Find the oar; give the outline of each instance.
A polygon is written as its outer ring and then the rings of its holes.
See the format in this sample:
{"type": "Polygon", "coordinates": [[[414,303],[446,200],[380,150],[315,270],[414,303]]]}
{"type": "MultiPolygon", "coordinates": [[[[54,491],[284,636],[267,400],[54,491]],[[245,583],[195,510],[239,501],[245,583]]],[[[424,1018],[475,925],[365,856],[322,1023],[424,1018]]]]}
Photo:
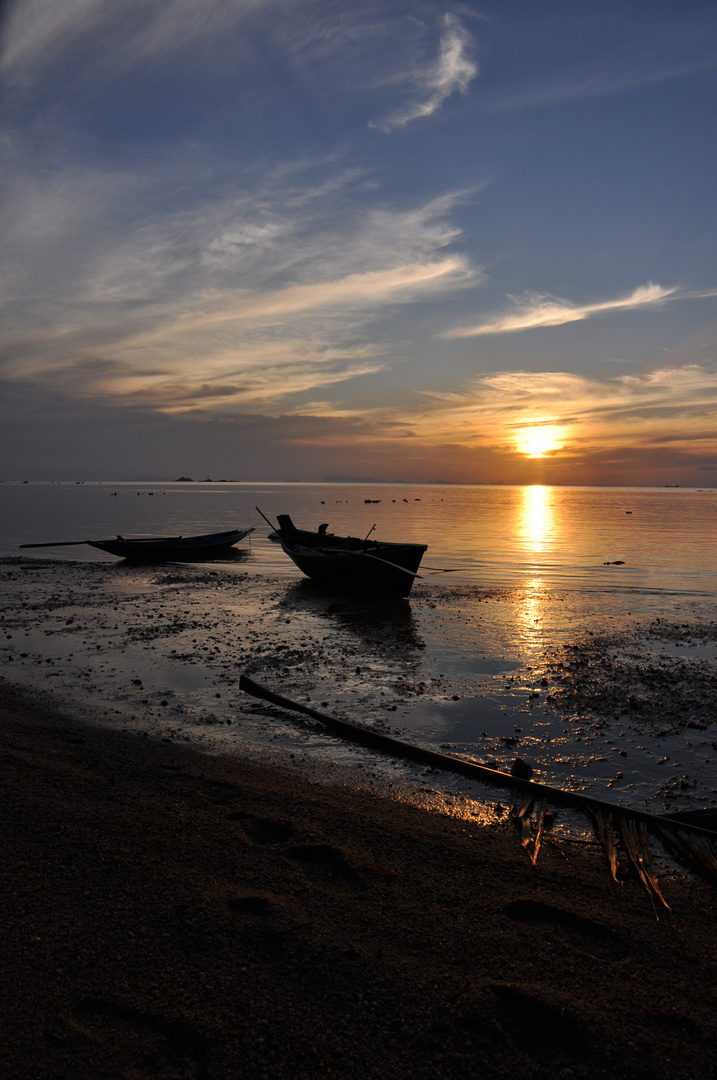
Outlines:
{"type": "Polygon", "coordinates": [[[269,520],[257,506],[255,508],[270,527],[273,531],[277,531],[277,528],[269,520]]]}
{"type": "Polygon", "coordinates": [[[27,543],[19,545],[19,548],[37,548],[53,546],[71,546],[87,544],[91,544],[93,541],[85,540],[80,541],[73,541],[34,543],[27,543]]]}

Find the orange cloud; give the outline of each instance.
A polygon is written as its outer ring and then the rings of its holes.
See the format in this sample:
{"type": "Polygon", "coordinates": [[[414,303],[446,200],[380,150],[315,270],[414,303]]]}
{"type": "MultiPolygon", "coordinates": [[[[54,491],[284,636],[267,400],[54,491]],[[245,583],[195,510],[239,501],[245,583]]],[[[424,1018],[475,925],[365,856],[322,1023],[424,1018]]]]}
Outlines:
{"type": "Polygon", "coordinates": [[[383,429],[385,439],[405,439],[407,430],[422,446],[451,446],[517,456],[540,456],[573,459],[592,454],[620,453],[630,449],[667,447],[694,455],[717,455],[717,372],[695,364],[654,370],[647,374],[602,380],[566,372],[516,372],[485,374],[453,393],[422,393],[420,402],[413,409],[383,409],[352,411],[344,406],[335,411],[327,402],[315,411],[324,417],[335,415],[362,417],[372,423],[374,436],[383,429]]]}

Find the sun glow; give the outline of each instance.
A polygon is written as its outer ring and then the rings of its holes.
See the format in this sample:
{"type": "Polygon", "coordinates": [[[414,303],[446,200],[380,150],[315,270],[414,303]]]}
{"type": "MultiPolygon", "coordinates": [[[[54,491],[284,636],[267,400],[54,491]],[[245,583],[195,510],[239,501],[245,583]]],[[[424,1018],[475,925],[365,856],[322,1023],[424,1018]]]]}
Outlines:
{"type": "Polygon", "coordinates": [[[559,430],[555,427],[541,427],[524,430],[519,437],[517,449],[527,457],[536,458],[542,458],[562,448],[562,444],[559,437],[559,430]]]}

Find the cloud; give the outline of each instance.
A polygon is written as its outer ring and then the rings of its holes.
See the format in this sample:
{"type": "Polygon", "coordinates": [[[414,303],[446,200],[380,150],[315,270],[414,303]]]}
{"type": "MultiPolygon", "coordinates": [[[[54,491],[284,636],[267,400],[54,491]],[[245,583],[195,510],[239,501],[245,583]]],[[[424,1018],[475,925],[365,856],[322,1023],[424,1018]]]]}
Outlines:
{"type": "Polygon", "coordinates": [[[470,327],[459,328],[445,332],[441,336],[447,338],[463,338],[519,332],[539,327],[557,326],[572,322],[580,321],[608,312],[658,306],[670,299],[715,295],[713,291],[700,294],[682,293],[678,286],[666,288],[652,283],[648,283],[635,289],[630,295],[612,300],[582,305],[575,305],[566,300],[542,294],[529,294],[523,298],[513,298],[514,305],[512,310],[494,316],[487,321],[470,327]]]}
{"type": "Polygon", "coordinates": [[[465,260],[458,257],[450,257],[436,262],[404,265],[381,271],[369,271],[340,279],[295,286],[272,293],[246,295],[238,299],[232,296],[213,299],[198,312],[181,316],[173,324],[161,327],[138,339],[128,339],[127,346],[153,339],[183,336],[224,323],[267,324],[338,309],[342,312],[365,309],[380,305],[411,301],[423,292],[440,290],[471,275],[465,260]]]}
{"type": "Polygon", "coordinates": [[[613,450],[621,453],[635,447],[680,447],[690,452],[714,455],[717,447],[717,370],[692,363],[679,367],[659,368],[638,376],[626,375],[604,380],[568,372],[509,372],[480,375],[459,393],[428,395],[426,409],[411,422],[430,441],[455,441],[467,446],[490,446],[511,452],[524,444],[528,434],[538,428],[550,427],[562,457],[572,461],[584,454],[613,450]]]}
{"type": "MultiPolygon", "coordinates": [[[[61,372],[45,372],[44,377],[67,383],[68,378],[81,396],[133,399],[166,411],[226,406],[229,397],[243,405],[285,401],[295,395],[378,372],[389,363],[376,346],[337,344],[343,336],[355,336],[359,326],[348,324],[363,312],[390,304],[411,302],[423,294],[433,294],[463,278],[467,270],[460,259],[450,258],[434,263],[396,267],[390,270],[352,275],[340,280],[297,286],[272,293],[214,297],[202,308],[135,336],[127,335],[99,349],[99,357],[111,366],[109,374],[103,363],[82,364],[80,379],[76,363],[61,372]],[[301,321],[308,323],[302,333],[301,321]]],[[[98,356],[98,350],[84,347],[82,354],[98,356]]]]}
{"type": "Polygon", "coordinates": [[[92,57],[97,58],[98,46],[104,69],[117,70],[153,55],[171,53],[194,41],[211,38],[218,40],[254,12],[264,12],[268,6],[283,6],[283,0],[205,0],[199,5],[190,0],[123,0],[122,4],[109,5],[103,0],[17,0],[6,16],[0,58],[0,73],[10,80],[30,80],[41,76],[47,68],[78,51],[97,73],[92,57]],[[111,41],[112,49],[109,55],[106,46],[111,41]]]}
{"type": "Polygon", "coordinates": [[[0,56],[0,70],[5,76],[37,66],[43,62],[43,58],[55,50],[64,48],[72,39],[86,33],[104,17],[102,0],[64,0],[60,3],[49,0],[24,0],[15,3],[5,15],[0,56]]]}
{"type": "Polygon", "coordinates": [[[435,63],[421,71],[411,73],[410,78],[418,84],[418,92],[414,100],[379,122],[373,122],[369,125],[387,133],[403,127],[415,120],[434,114],[454,92],[466,93],[470,82],[478,73],[478,68],[471,56],[472,39],[455,16],[449,13],[445,17],[445,28],[440,41],[438,58],[435,63]]]}
{"type": "MultiPolygon", "coordinates": [[[[717,369],[694,364],[658,369],[642,375],[603,379],[567,372],[499,371],[478,376],[456,392],[422,392],[413,407],[352,411],[382,432],[386,443],[396,440],[395,454],[400,461],[400,442],[409,430],[414,441],[426,449],[453,446],[467,453],[478,452],[496,454],[511,458],[521,457],[538,432],[550,437],[551,449],[548,456],[567,471],[590,458],[610,453],[628,458],[632,453],[666,449],[690,457],[715,458],[717,450],[717,369]]],[[[319,415],[349,418],[352,412],[342,403],[333,411],[323,402],[319,415]]]]}
{"type": "Polygon", "coordinates": [[[353,200],[363,176],[331,160],[289,161],[229,192],[207,186],[204,171],[187,169],[176,191],[172,186],[174,166],[110,172],[74,164],[34,175],[19,153],[0,208],[0,233],[4,238],[0,260],[0,368],[18,384],[42,383],[79,398],[122,400],[160,410],[165,393],[167,410],[262,405],[377,372],[403,358],[387,340],[374,339],[371,324],[396,307],[443,295],[483,280],[481,271],[462,257],[445,251],[461,233],[450,221],[451,209],[464,197],[461,192],[412,206],[366,208],[353,200]]]}
{"type": "Polygon", "coordinates": [[[237,352],[229,351],[224,355],[216,354],[161,370],[149,370],[140,366],[135,369],[125,363],[106,370],[100,378],[95,371],[92,378],[76,388],[80,394],[104,402],[155,410],[159,413],[172,414],[198,411],[219,416],[242,409],[275,408],[276,404],[320,387],[324,388],[382,370],[384,363],[372,357],[370,349],[334,349],[318,346],[312,349],[303,341],[282,342],[273,347],[263,344],[237,352]]]}
{"type": "MultiPolygon", "coordinates": [[[[567,372],[499,372],[483,375],[453,393],[419,395],[413,407],[360,409],[346,402],[309,399],[293,408],[241,409],[237,395],[242,380],[196,379],[193,409],[183,409],[182,390],[190,383],[178,381],[176,399],[169,384],[162,387],[155,402],[143,387],[135,398],[125,396],[82,399],[42,383],[32,386],[4,385],[0,397],[3,420],[0,433],[7,476],[60,477],[69,471],[84,477],[144,475],[148,459],[158,475],[172,476],[201,469],[246,479],[277,479],[287,475],[319,480],[328,470],[384,476],[390,462],[390,474],[429,481],[440,476],[462,482],[494,481],[562,483],[652,483],[697,481],[717,468],[717,370],[696,364],[655,370],[643,375],[599,380],[567,372]],[[541,433],[550,439],[537,475],[527,454],[541,433]],[[57,459],[57,445],[68,445],[67,455],[57,459]]],[[[266,379],[280,381],[290,370],[267,364],[266,379]]],[[[297,378],[306,371],[296,363],[297,378]]]]}

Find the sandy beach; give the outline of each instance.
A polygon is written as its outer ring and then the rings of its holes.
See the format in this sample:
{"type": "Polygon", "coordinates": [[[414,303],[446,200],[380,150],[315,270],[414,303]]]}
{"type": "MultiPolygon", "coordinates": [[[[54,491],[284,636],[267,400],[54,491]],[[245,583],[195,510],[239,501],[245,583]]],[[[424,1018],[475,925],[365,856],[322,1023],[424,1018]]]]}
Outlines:
{"type": "Polygon", "coordinates": [[[657,921],[647,895],[634,877],[613,883],[598,847],[547,840],[534,867],[509,825],[481,826],[354,790],[325,787],[283,770],[236,758],[203,755],[183,745],[86,725],[4,690],[1,694],[4,851],[2,875],[4,1076],[13,1077],[317,1077],[707,1077],[717,1068],[717,911],[714,890],[693,877],[675,874],[661,882],[673,914],[657,921]]]}
{"type": "Polygon", "coordinates": [[[653,812],[710,800],[714,782],[715,623],[687,612],[679,620],[591,617],[589,633],[572,624],[560,595],[543,596],[540,627],[521,643],[523,591],[456,586],[417,589],[410,606],[386,613],[327,601],[300,582],[246,576],[243,560],[227,566],[143,568],[4,559],[3,676],[0,682],[4,843],[2,874],[4,1075],[15,1078],[364,1077],[486,1078],[703,1077],[717,1066],[717,910],[715,889],[661,858],[657,871],[670,912],[657,913],[624,856],[614,883],[603,850],[559,815],[534,865],[509,819],[510,793],[341,743],[312,724],[240,692],[242,671],[295,698],[411,739],[428,731],[407,726],[449,709],[495,709],[495,729],[447,750],[492,756],[503,769],[521,752],[535,763],[537,779],[562,776],[579,785],[586,761],[617,800],[651,788],[653,812]],[[647,748],[655,765],[644,776],[647,748]]]}

